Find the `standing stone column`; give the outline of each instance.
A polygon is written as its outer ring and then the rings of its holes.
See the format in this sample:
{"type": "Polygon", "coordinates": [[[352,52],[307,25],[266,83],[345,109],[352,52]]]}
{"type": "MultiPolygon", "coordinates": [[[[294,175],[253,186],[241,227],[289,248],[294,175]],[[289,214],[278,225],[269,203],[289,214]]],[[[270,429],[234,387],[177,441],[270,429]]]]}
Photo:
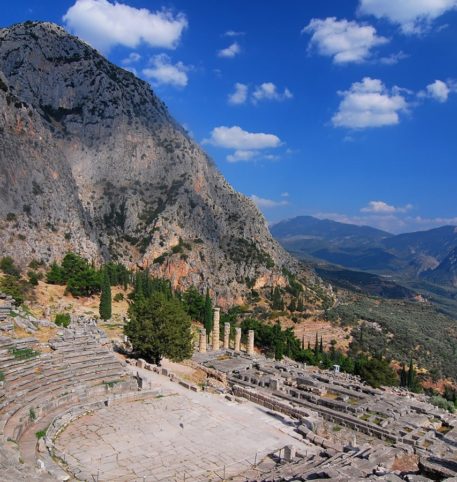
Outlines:
{"type": "Polygon", "coordinates": [[[235,352],[240,352],[241,348],[241,329],[240,327],[236,327],[235,330],[235,352]]]}
{"type": "Polygon", "coordinates": [[[203,328],[200,330],[199,341],[199,352],[202,353],[206,353],[207,349],[207,339],[206,330],[207,329],[203,328]]]}
{"type": "Polygon", "coordinates": [[[224,349],[229,349],[230,331],[230,323],[224,323],[224,349]]]}
{"type": "Polygon", "coordinates": [[[220,319],[220,308],[216,307],[213,311],[213,322],[212,343],[212,347],[215,351],[219,350],[220,346],[220,327],[219,323],[220,319]]]}
{"type": "Polygon", "coordinates": [[[251,356],[255,355],[254,354],[254,330],[249,330],[248,333],[248,339],[247,354],[251,356]]]}

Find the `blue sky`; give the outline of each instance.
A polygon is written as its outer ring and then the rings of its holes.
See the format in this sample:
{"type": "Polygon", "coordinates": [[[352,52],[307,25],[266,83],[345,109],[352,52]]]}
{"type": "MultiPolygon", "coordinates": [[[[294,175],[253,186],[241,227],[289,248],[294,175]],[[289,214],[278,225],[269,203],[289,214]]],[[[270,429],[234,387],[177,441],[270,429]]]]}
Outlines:
{"type": "Polygon", "coordinates": [[[206,149],[234,188],[254,198],[270,223],[303,213],[344,221],[376,226],[395,232],[426,229],[444,224],[457,224],[457,0],[344,0],[268,0],[218,0],[180,1],[124,0],[115,4],[110,0],[16,0],[0,13],[2,27],[23,20],[48,20],[61,24],[96,47],[114,63],[135,71],[138,76],[148,81],[173,114],[206,149]]]}

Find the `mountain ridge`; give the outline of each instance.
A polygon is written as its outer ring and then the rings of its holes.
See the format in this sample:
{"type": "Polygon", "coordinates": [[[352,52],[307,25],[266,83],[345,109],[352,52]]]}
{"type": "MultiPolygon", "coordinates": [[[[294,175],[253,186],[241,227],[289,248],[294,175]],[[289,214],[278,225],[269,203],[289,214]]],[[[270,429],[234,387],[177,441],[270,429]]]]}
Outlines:
{"type": "Polygon", "coordinates": [[[95,50],[57,25],[47,22],[28,22],[0,30],[0,109],[2,121],[1,159],[0,250],[24,263],[36,258],[48,262],[62,257],[66,251],[74,249],[93,260],[119,260],[129,265],[150,269],[153,274],[169,277],[175,287],[199,286],[211,288],[221,304],[241,301],[247,280],[256,289],[269,285],[287,283],[281,268],[296,270],[299,264],[289,256],[270,235],[265,219],[251,200],[233,189],[218,171],[213,162],[175,121],[147,83],[106,60],[95,50]]]}
{"type": "Polygon", "coordinates": [[[284,221],[270,227],[272,234],[286,249],[300,257],[310,257],[316,260],[322,260],[349,268],[385,274],[403,275],[410,278],[422,278],[445,284],[457,286],[457,277],[449,274],[455,263],[451,260],[445,261],[457,247],[457,226],[443,226],[433,229],[395,235],[367,226],[363,227],[329,220],[323,220],[307,216],[284,221]]]}

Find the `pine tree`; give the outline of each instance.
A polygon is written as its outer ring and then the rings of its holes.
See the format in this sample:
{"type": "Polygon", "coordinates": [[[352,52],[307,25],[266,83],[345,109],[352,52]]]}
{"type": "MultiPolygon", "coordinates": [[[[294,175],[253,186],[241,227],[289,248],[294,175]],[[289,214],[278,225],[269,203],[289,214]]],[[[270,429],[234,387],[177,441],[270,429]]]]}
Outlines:
{"type": "Polygon", "coordinates": [[[298,310],[296,311],[303,312],[304,310],[304,305],[302,296],[301,295],[298,299],[297,305],[296,309],[298,310]]]}
{"type": "Polygon", "coordinates": [[[166,295],[159,291],[154,291],[151,296],[147,298],[141,297],[133,302],[128,310],[130,319],[124,327],[124,333],[128,336],[136,355],[159,365],[163,356],[175,361],[180,361],[192,355],[192,342],[191,319],[181,302],[175,298],[168,299],[166,295]]]}
{"type": "Polygon", "coordinates": [[[207,288],[206,292],[204,308],[204,324],[206,331],[207,335],[212,331],[213,325],[213,315],[212,302],[209,294],[209,290],[207,288]]]}
{"type": "Polygon", "coordinates": [[[112,305],[111,290],[110,281],[106,270],[104,270],[102,275],[101,292],[99,310],[100,316],[103,320],[107,320],[111,318],[112,314],[112,305]]]}

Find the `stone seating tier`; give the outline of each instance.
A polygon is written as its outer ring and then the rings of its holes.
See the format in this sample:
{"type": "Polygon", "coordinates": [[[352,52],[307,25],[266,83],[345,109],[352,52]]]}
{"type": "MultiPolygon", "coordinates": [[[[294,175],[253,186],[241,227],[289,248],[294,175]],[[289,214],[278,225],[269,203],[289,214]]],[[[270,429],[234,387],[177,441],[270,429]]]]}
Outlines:
{"type": "Polygon", "coordinates": [[[95,379],[100,379],[101,382],[106,381],[111,381],[113,376],[120,378],[124,375],[124,371],[116,361],[110,360],[103,364],[97,365],[88,363],[87,365],[81,367],[80,371],[69,370],[57,371],[46,373],[36,377],[30,377],[18,385],[12,387],[12,391],[8,390],[3,399],[0,406],[0,417],[7,406],[18,400],[22,402],[26,400],[31,401],[38,395],[45,390],[47,391],[58,388],[61,386],[71,386],[81,382],[90,381],[95,374],[95,379]],[[109,377],[111,380],[104,380],[109,377]]]}
{"type": "MultiPolygon", "coordinates": [[[[92,336],[83,333],[52,340],[51,347],[55,350],[26,360],[16,359],[10,352],[11,348],[35,348],[38,343],[34,338],[18,339],[0,338],[0,370],[6,375],[3,389],[0,393],[0,431],[5,439],[9,437],[14,440],[18,440],[35,417],[39,418],[51,410],[72,401],[90,400],[90,393],[95,390],[104,392],[117,383],[125,384],[126,378],[124,365],[107,349],[100,346],[92,336]]],[[[134,385],[129,381],[126,385],[134,385]]]]}

